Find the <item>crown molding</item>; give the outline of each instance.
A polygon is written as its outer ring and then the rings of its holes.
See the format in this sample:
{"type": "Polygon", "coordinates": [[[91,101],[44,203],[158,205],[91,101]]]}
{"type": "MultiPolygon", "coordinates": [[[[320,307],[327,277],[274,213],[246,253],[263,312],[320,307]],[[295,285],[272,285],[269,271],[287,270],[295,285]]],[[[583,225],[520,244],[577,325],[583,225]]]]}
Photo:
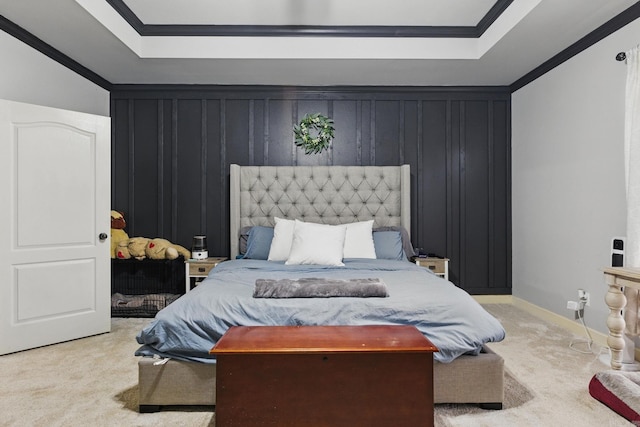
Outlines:
{"type": "Polygon", "coordinates": [[[485,15],[476,26],[319,26],[297,25],[170,25],[144,24],[134,12],[121,0],[105,0],[140,36],[191,36],[252,37],[372,37],[437,38],[479,38],[507,8],[514,0],[498,0],[485,15]]]}
{"type": "Polygon", "coordinates": [[[106,90],[111,91],[113,86],[110,82],[86,67],[56,49],[31,33],[6,18],[0,14],[0,29],[57,62],[106,90]]]}
{"type": "Polygon", "coordinates": [[[303,97],[308,96],[312,99],[316,99],[330,92],[334,96],[343,95],[348,99],[361,95],[368,95],[375,92],[381,97],[388,93],[396,99],[399,94],[403,94],[408,99],[413,97],[417,99],[429,94],[439,99],[446,99],[460,97],[464,98],[483,97],[490,93],[505,100],[510,98],[510,88],[506,86],[289,86],[267,85],[215,85],[197,84],[193,85],[181,84],[113,84],[112,99],[127,98],[134,96],[139,99],[145,99],[145,92],[165,92],[170,96],[178,96],[185,99],[190,97],[192,92],[195,98],[200,99],[203,92],[213,92],[230,97],[243,97],[245,93],[256,93],[263,91],[271,93],[280,91],[282,99],[303,97]]]}
{"type": "Polygon", "coordinates": [[[551,58],[510,85],[511,91],[514,92],[525,86],[586,49],[640,17],[640,1],[633,5],[570,46],[551,58]]]}

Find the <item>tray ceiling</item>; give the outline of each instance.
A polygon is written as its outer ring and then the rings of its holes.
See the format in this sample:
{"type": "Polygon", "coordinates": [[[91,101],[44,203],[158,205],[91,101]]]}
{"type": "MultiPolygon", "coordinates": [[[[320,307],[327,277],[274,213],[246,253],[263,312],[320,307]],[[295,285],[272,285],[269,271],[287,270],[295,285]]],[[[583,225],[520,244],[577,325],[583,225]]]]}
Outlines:
{"type": "MultiPolygon", "coordinates": [[[[0,14],[113,84],[176,84],[367,85],[470,86],[509,85],[636,3],[628,0],[409,0],[325,0],[321,2],[308,0],[153,0],[4,0],[0,5],[0,14]]],[[[632,46],[620,46],[621,51],[632,46]]]]}

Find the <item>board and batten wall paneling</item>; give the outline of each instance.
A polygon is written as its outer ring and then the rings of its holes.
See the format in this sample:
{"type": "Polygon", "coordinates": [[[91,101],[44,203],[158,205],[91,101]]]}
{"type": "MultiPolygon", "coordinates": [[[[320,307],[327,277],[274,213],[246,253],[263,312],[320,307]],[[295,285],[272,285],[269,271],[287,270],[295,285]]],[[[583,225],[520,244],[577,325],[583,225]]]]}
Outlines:
{"type": "Polygon", "coordinates": [[[361,87],[307,88],[246,86],[228,87],[204,86],[116,86],[111,95],[113,125],[112,168],[112,208],[125,212],[130,236],[163,237],[189,248],[194,235],[207,234],[209,254],[224,255],[229,253],[229,165],[410,165],[412,190],[412,239],[414,246],[450,258],[450,280],[473,294],[511,294],[510,93],[506,88],[419,88],[361,87]],[[336,133],[331,149],[320,154],[308,155],[294,145],[292,128],[305,114],[318,112],[334,118],[336,133]]]}

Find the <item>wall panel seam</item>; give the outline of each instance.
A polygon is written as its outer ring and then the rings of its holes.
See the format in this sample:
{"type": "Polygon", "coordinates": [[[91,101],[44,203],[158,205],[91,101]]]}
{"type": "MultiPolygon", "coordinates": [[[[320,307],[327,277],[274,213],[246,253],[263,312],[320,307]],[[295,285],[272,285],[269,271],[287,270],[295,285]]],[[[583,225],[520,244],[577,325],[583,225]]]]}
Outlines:
{"type": "Polygon", "coordinates": [[[488,282],[488,286],[491,287],[495,285],[495,232],[494,213],[495,193],[494,189],[495,183],[495,163],[494,154],[495,150],[494,137],[494,122],[495,118],[493,101],[488,101],[487,122],[489,125],[487,131],[487,153],[488,175],[488,222],[489,220],[487,241],[488,247],[488,282]]]}
{"type": "Polygon", "coordinates": [[[158,149],[157,158],[157,188],[158,196],[157,205],[158,225],[157,227],[158,235],[163,235],[164,229],[164,148],[164,107],[163,100],[159,99],[157,103],[157,117],[158,121],[157,126],[158,137],[157,138],[157,151],[158,149]]]}
{"type": "MultiPolygon", "coordinates": [[[[334,139],[329,146],[328,151],[327,161],[327,165],[332,165],[334,161],[334,145],[335,139],[334,139]]],[[[329,100],[328,103],[327,109],[328,113],[327,113],[329,118],[333,119],[334,117],[334,104],[332,100],[329,100]]]]}
{"type": "Polygon", "coordinates": [[[265,97],[265,102],[263,116],[263,128],[264,136],[263,159],[263,165],[270,165],[269,158],[270,134],[269,126],[270,116],[270,99],[265,97]]]}
{"type": "Polygon", "coordinates": [[[376,165],[376,125],[375,121],[376,121],[376,100],[371,100],[370,121],[370,152],[369,165],[376,165]]]}
{"type": "Polygon", "coordinates": [[[404,164],[404,153],[406,149],[405,130],[405,101],[399,101],[398,116],[398,157],[400,165],[404,164]]]}
{"type": "Polygon", "coordinates": [[[207,166],[207,156],[208,134],[207,129],[208,125],[207,100],[202,98],[201,103],[201,136],[200,183],[200,187],[200,233],[207,235],[207,226],[206,222],[207,214],[207,208],[208,204],[206,203],[207,189],[207,182],[206,178],[207,166]]]}
{"type": "MultiPolygon", "coordinates": [[[[298,124],[300,121],[298,108],[299,108],[298,102],[294,100],[292,104],[291,112],[292,116],[291,118],[292,124],[298,124]]],[[[298,164],[298,160],[297,156],[298,152],[297,146],[292,142],[290,150],[291,150],[292,165],[296,166],[298,164]]]]}
{"type": "Polygon", "coordinates": [[[251,99],[249,102],[249,118],[248,123],[249,127],[248,132],[248,153],[249,165],[254,165],[255,161],[255,152],[254,154],[255,146],[255,100],[251,99]]]}
{"type": "MultiPolygon", "coordinates": [[[[420,218],[424,211],[424,196],[418,191],[419,189],[418,183],[423,183],[424,174],[424,155],[423,144],[426,144],[425,137],[424,123],[423,114],[424,114],[423,107],[424,100],[417,103],[417,133],[416,150],[417,166],[415,184],[416,182],[416,188],[412,191],[412,195],[415,195],[414,204],[417,208],[417,212],[411,212],[418,214],[411,217],[415,219],[412,222],[412,242],[416,242],[416,237],[421,236],[422,230],[420,218]]],[[[424,246],[419,241],[420,247],[424,246]]]]}
{"type": "Polygon", "coordinates": [[[172,138],[171,145],[172,143],[171,182],[171,241],[175,241],[177,239],[178,229],[178,147],[178,98],[172,98],[172,138]]]}
{"type": "Polygon", "coordinates": [[[219,234],[225,242],[229,242],[229,236],[227,236],[229,220],[229,211],[227,203],[227,198],[228,190],[227,188],[228,182],[226,178],[228,173],[227,171],[226,150],[227,139],[226,126],[226,120],[227,116],[226,111],[227,107],[226,98],[221,98],[219,111],[220,131],[220,184],[219,186],[220,196],[221,218],[225,219],[219,223],[219,234]]]}
{"type": "MultiPolygon", "coordinates": [[[[135,116],[134,112],[135,100],[130,98],[127,104],[128,108],[128,155],[129,159],[128,172],[129,177],[128,190],[128,195],[129,215],[131,219],[135,218],[135,116]]],[[[135,222],[131,221],[132,225],[129,231],[135,235],[135,222]]]]}
{"type": "Polygon", "coordinates": [[[358,165],[362,165],[362,128],[363,124],[362,119],[362,100],[358,100],[356,103],[356,162],[358,165]]]}
{"type": "Polygon", "coordinates": [[[459,181],[459,210],[460,214],[459,227],[460,268],[459,272],[461,284],[466,285],[467,256],[466,245],[467,241],[466,236],[466,203],[466,119],[466,105],[465,101],[460,101],[460,113],[459,134],[460,154],[459,181]]]}

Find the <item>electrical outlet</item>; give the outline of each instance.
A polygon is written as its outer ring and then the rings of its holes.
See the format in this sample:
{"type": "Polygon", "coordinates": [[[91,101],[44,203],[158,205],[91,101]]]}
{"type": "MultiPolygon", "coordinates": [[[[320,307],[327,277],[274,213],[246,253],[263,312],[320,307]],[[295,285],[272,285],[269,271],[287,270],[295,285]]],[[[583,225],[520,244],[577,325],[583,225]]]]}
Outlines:
{"type": "Polygon", "coordinates": [[[584,299],[586,300],[586,306],[590,306],[590,296],[589,292],[585,292],[584,295],[585,295],[584,299]]]}
{"type": "Polygon", "coordinates": [[[582,289],[578,289],[578,293],[579,301],[583,302],[585,306],[590,306],[590,294],[584,290],[582,289]]]}

